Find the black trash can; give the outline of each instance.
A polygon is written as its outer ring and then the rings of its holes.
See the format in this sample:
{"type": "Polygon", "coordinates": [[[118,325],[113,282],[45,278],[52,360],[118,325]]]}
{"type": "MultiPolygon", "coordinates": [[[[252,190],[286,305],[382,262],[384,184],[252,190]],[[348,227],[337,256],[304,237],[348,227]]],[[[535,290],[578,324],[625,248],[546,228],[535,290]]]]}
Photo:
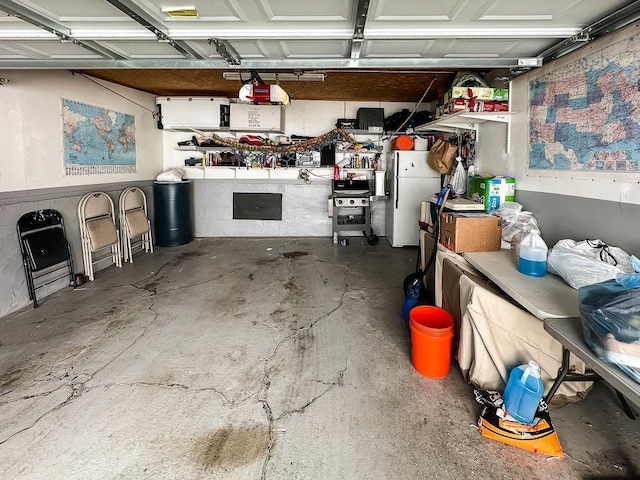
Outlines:
{"type": "Polygon", "coordinates": [[[154,209],[155,245],[163,247],[169,247],[187,244],[193,240],[192,212],[192,189],[190,180],[178,182],[154,182],[153,190],[154,196],[154,209]]]}

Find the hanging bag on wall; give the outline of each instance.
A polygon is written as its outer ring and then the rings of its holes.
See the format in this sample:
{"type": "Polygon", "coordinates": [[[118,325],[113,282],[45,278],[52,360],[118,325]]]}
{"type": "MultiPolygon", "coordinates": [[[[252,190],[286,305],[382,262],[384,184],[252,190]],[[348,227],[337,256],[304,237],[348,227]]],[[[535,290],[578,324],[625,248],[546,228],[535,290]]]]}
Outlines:
{"type": "Polygon", "coordinates": [[[450,173],[452,167],[457,153],[457,147],[454,145],[442,139],[438,139],[431,148],[428,155],[427,161],[430,167],[442,174],[446,174],[450,173]]]}

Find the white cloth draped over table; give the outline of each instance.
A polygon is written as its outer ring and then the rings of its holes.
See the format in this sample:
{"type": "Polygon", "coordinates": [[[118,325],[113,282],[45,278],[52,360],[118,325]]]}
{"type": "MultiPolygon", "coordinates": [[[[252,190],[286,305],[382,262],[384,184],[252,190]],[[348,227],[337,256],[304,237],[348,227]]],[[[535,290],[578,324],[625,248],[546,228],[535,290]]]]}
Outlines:
{"type": "MultiPolygon", "coordinates": [[[[503,391],[511,369],[532,359],[539,363],[546,392],[548,391],[556,377],[562,361],[562,345],[544,331],[543,321],[513,303],[506,296],[485,282],[476,271],[457,254],[438,252],[436,266],[436,298],[442,308],[450,311],[456,320],[457,348],[454,353],[465,379],[479,388],[503,391]]],[[[592,382],[563,382],[553,400],[553,404],[562,404],[583,399],[591,387],[592,382]]],[[[570,372],[584,373],[585,366],[582,361],[572,356],[570,372]]]]}

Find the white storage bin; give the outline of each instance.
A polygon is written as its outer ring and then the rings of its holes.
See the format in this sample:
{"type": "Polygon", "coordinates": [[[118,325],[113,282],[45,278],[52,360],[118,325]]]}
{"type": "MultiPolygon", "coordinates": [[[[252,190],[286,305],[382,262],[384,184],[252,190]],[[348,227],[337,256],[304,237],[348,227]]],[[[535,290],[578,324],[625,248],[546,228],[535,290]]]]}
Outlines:
{"type": "Polygon", "coordinates": [[[198,129],[218,129],[228,127],[229,98],[221,97],[158,97],[156,100],[161,116],[161,120],[159,123],[159,128],[179,130],[191,128],[198,129]]]}
{"type": "Polygon", "coordinates": [[[284,129],[284,112],[281,106],[275,105],[254,105],[238,103],[232,103],[230,106],[230,126],[231,130],[240,131],[247,131],[276,132],[283,133],[284,129]]]}
{"type": "Polygon", "coordinates": [[[425,151],[429,150],[429,143],[428,139],[416,136],[414,139],[414,150],[419,151],[425,151]]]}

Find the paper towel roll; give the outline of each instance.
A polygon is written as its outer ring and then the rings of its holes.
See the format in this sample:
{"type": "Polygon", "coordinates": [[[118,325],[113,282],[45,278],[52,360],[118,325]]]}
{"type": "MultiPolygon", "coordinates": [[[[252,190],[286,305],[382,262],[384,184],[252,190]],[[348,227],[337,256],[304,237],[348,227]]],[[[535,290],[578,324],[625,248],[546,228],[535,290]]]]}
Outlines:
{"type": "Polygon", "coordinates": [[[385,176],[386,172],[384,171],[375,171],[375,196],[384,196],[386,195],[385,188],[385,176]]]}

